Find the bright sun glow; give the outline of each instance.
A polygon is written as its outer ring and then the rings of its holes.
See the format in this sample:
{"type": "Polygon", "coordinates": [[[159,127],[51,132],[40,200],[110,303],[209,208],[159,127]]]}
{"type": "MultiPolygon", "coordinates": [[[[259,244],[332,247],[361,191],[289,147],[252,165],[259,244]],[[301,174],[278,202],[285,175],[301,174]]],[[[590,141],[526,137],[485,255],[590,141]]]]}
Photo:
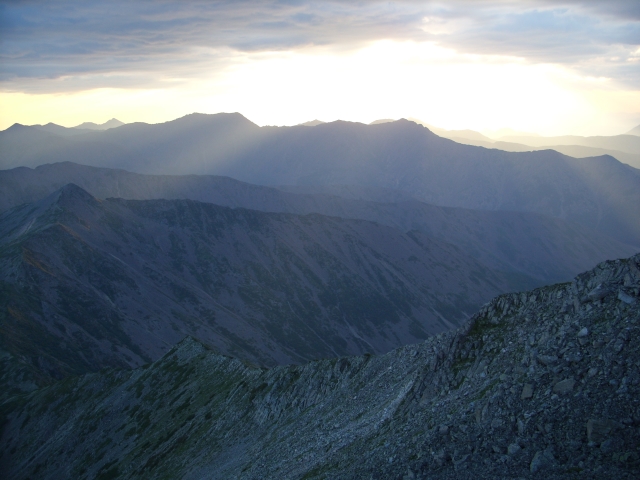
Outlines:
{"type": "Polygon", "coordinates": [[[21,93],[0,93],[0,128],[6,128],[15,122],[30,124],[50,121],[69,127],[88,120],[101,123],[115,116],[124,122],[143,121],[152,123],[169,120],[195,111],[206,113],[237,111],[259,124],[291,125],[316,118],[326,121],[339,119],[366,122],[382,118],[414,117],[434,125],[450,129],[496,129],[506,127],[548,135],[573,133],[585,135],[621,133],[640,108],[640,91],[620,92],[609,88],[607,80],[581,77],[562,67],[551,65],[532,65],[519,58],[494,56],[463,55],[430,43],[379,41],[361,50],[343,54],[317,47],[288,52],[249,54],[237,54],[231,67],[210,73],[207,79],[170,81],[167,88],[154,90],[104,89],[68,94],[33,95],[21,93]]]}

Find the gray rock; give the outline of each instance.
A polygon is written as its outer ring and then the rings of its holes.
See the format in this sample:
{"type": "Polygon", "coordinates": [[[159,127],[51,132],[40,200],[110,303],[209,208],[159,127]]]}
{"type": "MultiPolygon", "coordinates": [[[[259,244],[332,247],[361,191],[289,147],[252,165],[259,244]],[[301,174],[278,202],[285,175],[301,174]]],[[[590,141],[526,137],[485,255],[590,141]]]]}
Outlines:
{"type": "Polygon", "coordinates": [[[570,378],[563,380],[556,383],[553,388],[554,393],[561,394],[570,392],[573,388],[576,382],[574,378],[570,378]]]}
{"type": "Polygon", "coordinates": [[[509,455],[514,455],[520,452],[521,451],[521,447],[517,444],[515,443],[508,445],[507,451],[509,455]]]}
{"type": "Polygon", "coordinates": [[[408,469],[407,474],[406,473],[403,477],[403,480],[413,480],[416,478],[414,472],[410,469],[408,469]]]}
{"type": "Polygon", "coordinates": [[[558,362],[558,357],[553,355],[539,355],[538,357],[537,355],[537,360],[542,364],[546,366],[549,366],[554,364],[558,362]]]}
{"type": "Polygon", "coordinates": [[[589,441],[595,444],[600,444],[608,439],[613,431],[618,427],[617,422],[609,419],[590,419],[587,423],[587,437],[589,441]]]}
{"type": "Polygon", "coordinates": [[[601,284],[587,294],[588,299],[592,301],[595,301],[600,300],[604,298],[609,294],[611,293],[608,289],[601,284]]]}
{"type": "Polygon", "coordinates": [[[538,451],[534,456],[530,464],[530,469],[531,473],[535,473],[551,466],[555,463],[555,459],[552,452],[550,448],[548,448],[543,451],[538,451]]]}
{"type": "Polygon", "coordinates": [[[619,289],[617,298],[621,301],[627,304],[631,305],[636,303],[636,299],[633,297],[629,295],[622,290],[620,290],[619,289]]]}
{"type": "Polygon", "coordinates": [[[587,336],[589,332],[587,327],[583,327],[578,333],[577,336],[580,337],[585,337],[587,336]]]}
{"type": "Polygon", "coordinates": [[[529,383],[528,383],[523,386],[523,389],[521,395],[521,399],[527,399],[532,398],[533,394],[533,384],[529,383]]]}
{"type": "MultiPolygon", "coordinates": [[[[580,306],[584,303],[582,297],[575,297],[573,300],[573,310],[577,312],[580,311],[580,306]]],[[[588,299],[585,296],[584,300],[588,299]]]]}
{"type": "Polygon", "coordinates": [[[614,444],[613,440],[610,438],[601,443],[600,448],[601,452],[606,453],[611,453],[613,450],[614,444]]]}

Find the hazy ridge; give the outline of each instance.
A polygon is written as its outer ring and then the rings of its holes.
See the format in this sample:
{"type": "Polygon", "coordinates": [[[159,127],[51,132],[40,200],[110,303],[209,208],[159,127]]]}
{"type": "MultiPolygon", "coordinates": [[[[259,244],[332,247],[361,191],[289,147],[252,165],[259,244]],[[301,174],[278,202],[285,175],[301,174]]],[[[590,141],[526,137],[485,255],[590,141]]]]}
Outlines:
{"type": "Polygon", "coordinates": [[[203,173],[229,176],[246,182],[267,185],[354,185],[398,190],[426,203],[445,206],[489,210],[528,211],[570,220],[600,231],[624,243],[640,245],[640,172],[607,156],[581,159],[575,159],[550,150],[516,153],[459,144],[437,136],[424,127],[405,120],[375,125],[335,122],[309,127],[258,127],[238,114],[194,115],[158,125],[133,124],[72,137],[60,137],[26,127],[14,126],[0,134],[0,164],[7,168],[20,165],[29,166],[68,160],[96,166],[123,168],[140,173],[168,174],[203,173]]]}
{"type": "Polygon", "coordinates": [[[158,176],[135,174],[129,172],[62,163],[35,168],[0,171],[0,211],[22,203],[31,203],[70,183],[75,183],[99,198],[119,197],[130,199],[190,199],[232,207],[240,207],[263,211],[301,214],[316,213],[332,216],[369,220],[407,232],[416,230],[457,246],[490,268],[521,273],[545,282],[564,281],[594,264],[606,259],[626,257],[636,252],[636,248],[622,244],[598,232],[577,224],[526,212],[496,212],[432,206],[415,200],[401,192],[373,187],[341,186],[288,187],[282,190],[240,182],[227,177],[205,176],[158,176]]]}

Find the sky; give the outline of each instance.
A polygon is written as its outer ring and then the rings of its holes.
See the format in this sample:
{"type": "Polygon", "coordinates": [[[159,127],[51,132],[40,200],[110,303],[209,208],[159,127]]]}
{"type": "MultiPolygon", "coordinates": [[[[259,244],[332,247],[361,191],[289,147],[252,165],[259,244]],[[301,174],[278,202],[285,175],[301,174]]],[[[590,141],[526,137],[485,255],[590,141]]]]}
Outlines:
{"type": "Polygon", "coordinates": [[[114,117],[125,122],[164,122],[191,113],[239,112],[259,125],[292,125],[313,119],[369,122],[382,118],[415,118],[442,128],[487,131],[507,128],[546,135],[619,135],[640,124],[640,1],[451,0],[444,2],[418,1],[162,1],[0,1],[0,130],[14,123],[76,125],[86,121],[101,123],[114,117]]]}

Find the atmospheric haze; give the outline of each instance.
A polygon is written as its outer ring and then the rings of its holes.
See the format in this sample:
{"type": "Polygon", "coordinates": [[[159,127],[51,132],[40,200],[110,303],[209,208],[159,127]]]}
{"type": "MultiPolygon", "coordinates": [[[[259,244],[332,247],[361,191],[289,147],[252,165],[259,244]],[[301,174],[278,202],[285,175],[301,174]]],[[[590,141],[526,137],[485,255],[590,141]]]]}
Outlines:
{"type": "Polygon", "coordinates": [[[2,34],[0,72],[0,129],[15,123],[75,125],[87,121],[100,124],[114,117],[128,123],[166,121],[195,111],[208,113],[240,111],[260,125],[293,125],[315,118],[330,121],[340,119],[368,123],[380,118],[418,118],[447,129],[497,130],[505,127],[547,135],[613,135],[623,133],[640,123],[640,14],[635,4],[622,0],[601,4],[593,2],[504,2],[456,0],[448,3],[400,1],[286,3],[278,2],[166,2],[160,3],[98,2],[42,4],[6,3],[0,11],[2,34]]]}
{"type": "Polygon", "coordinates": [[[9,480],[76,478],[403,479],[578,478],[640,479],[640,38],[640,4],[626,0],[422,1],[215,1],[63,1],[3,2],[0,6],[0,472],[9,480]]]}

